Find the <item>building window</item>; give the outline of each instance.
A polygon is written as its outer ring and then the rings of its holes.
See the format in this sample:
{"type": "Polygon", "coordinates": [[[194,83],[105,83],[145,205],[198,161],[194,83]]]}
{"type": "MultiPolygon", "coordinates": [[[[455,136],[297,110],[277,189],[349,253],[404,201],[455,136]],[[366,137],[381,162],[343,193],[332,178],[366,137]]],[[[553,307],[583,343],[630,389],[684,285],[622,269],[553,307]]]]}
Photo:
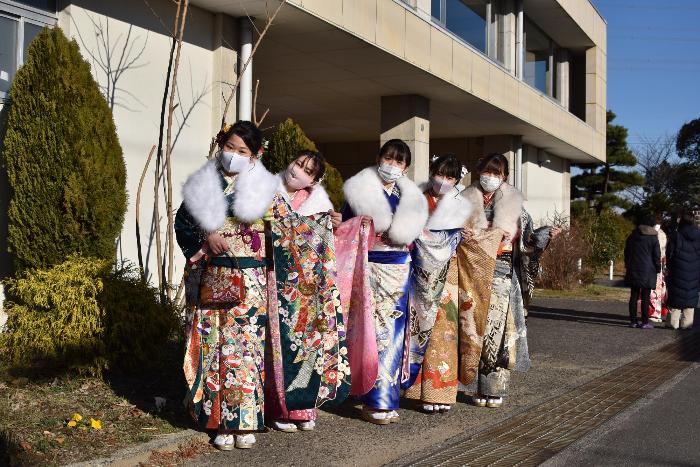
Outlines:
{"type": "Polygon", "coordinates": [[[487,34],[486,9],[486,2],[478,0],[447,0],[445,6],[445,25],[447,29],[482,52],[486,54],[487,34]]]}
{"type": "Polygon", "coordinates": [[[29,44],[41,31],[46,26],[52,26],[55,22],[55,1],[35,1],[0,1],[0,99],[5,99],[9,90],[14,76],[17,70],[24,62],[29,44]]]}
{"type": "Polygon", "coordinates": [[[551,97],[555,97],[555,68],[553,65],[553,54],[555,49],[555,45],[549,37],[529,19],[525,18],[524,27],[525,60],[523,80],[531,86],[539,90],[543,93],[551,97]]]}

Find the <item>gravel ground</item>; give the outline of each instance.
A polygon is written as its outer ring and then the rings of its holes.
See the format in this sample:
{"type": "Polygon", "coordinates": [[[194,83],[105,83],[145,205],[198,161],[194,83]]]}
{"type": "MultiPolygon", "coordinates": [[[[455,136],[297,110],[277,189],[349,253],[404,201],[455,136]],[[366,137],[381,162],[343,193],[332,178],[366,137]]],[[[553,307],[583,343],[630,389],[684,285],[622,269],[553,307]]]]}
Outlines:
{"type": "Polygon", "coordinates": [[[375,426],[359,419],[360,406],[352,401],[347,402],[340,410],[320,411],[316,431],[291,434],[271,432],[256,435],[258,441],[254,449],[219,452],[190,461],[187,465],[236,465],[257,466],[354,465],[371,466],[405,462],[422,457],[454,437],[478,432],[531,406],[607,372],[675,339],[679,332],[664,329],[644,330],[628,328],[626,304],[618,301],[592,301],[541,298],[534,301],[528,322],[528,327],[532,367],[527,374],[513,373],[510,395],[501,409],[477,408],[468,404],[463,396],[448,414],[428,415],[418,412],[408,403],[400,409],[401,422],[386,426],[375,426]]]}

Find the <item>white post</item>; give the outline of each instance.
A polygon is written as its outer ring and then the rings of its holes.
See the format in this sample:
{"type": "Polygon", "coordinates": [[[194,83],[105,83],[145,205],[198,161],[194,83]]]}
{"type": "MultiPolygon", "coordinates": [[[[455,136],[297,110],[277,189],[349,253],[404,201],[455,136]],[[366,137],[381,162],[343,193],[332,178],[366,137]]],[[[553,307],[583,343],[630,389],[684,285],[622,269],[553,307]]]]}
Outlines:
{"type": "MultiPolygon", "coordinates": [[[[251,60],[242,75],[238,92],[239,98],[238,114],[240,120],[246,120],[250,121],[252,118],[252,105],[253,77],[252,73],[253,63],[251,60]]],[[[251,57],[253,45],[253,34],[250,19],[246,17],[241,19],[241,35],[240,66],[240,71],[244,67],[246,63],[251,57]]]]}
{"type": "Polygon", "coordinates": [[[524,76],[524,19],[523,0],[516,0],[516,13],[517,11],[516,27],[516,77],[522,81],[524,76]]]}
{"type": "Polygon", "coordinates": [[[613,275],[614,263],[612,259],[609,264],[609,280],[613,281],[613,275]]]}
{"type": "Polygon", "coordinates": [[[578,258],[577,263],[577,270],[580,272],[582,269],[582,258],[578,258]]]}

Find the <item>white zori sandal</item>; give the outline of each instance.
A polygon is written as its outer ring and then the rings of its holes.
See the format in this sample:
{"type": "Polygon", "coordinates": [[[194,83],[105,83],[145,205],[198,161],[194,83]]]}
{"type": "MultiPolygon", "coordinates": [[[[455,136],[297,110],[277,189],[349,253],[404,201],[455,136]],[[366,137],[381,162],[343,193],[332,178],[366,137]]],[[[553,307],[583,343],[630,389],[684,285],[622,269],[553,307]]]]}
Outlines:
{"type": "Polygon", "coordinates": [[[295,423],[282,421],[274,421],[272,425],[272,426],[275,430],[288,433],[292,433],[297,432],[297,426],[295,423]]]}
{"type": "Polygon", "coordinates": [[[244,435],[235,435],[235,447],[239,449],[248,449],[253,447],[256,442],[256,439],[253,433],[249,433],[244,435]]]}
{"type": "Polygon", "coordinates": [[[367,408],[363,407],[362,412],[362,416],[364,420],[377,425],[387,425],[391,423],[391,411],[377,411],[367,408]]]}
{"type": "Polygon", "coordinates": [[[502,406],[503,402],[503,398],[501,397],[497,397],[489,396],[487,400],[486,406],[490,408],[499,408],[502,406]]]}
{"type": "Polygon", "coordinates": [[[224,451],[230,451],[234,449],[234,435],[230,434],[218,434],[215,438],[213,443],[215,448],[224,451]]]}
{"type": "Polygon", "coordinates": [[[304,431],[310,431],[314,430],[315,426],[315,421],[311,420],[307,421],[297,422],[297,426],[299,430],[304,431]]]}

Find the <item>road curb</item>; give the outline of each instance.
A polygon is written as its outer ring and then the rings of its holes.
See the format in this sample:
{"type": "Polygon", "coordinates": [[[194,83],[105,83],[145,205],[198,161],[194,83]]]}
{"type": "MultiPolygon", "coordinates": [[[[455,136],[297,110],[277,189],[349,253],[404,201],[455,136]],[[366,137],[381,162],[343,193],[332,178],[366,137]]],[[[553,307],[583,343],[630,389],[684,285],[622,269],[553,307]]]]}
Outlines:
{"type": "Polygon", "coordinates": [[[189,429],[183,431],[169,435],[140,444],[121,449],[109,457],[90,460],[78,463],[71,464],[67,467],[98,467],[103,466],[120,467],[133,466],[148,460],[152,452],[156,450],[167,451],[176,451],[179,445],[185,442],[199,439],[203,442],[209,442],[209,436],[205,433],[189,429]]]}

